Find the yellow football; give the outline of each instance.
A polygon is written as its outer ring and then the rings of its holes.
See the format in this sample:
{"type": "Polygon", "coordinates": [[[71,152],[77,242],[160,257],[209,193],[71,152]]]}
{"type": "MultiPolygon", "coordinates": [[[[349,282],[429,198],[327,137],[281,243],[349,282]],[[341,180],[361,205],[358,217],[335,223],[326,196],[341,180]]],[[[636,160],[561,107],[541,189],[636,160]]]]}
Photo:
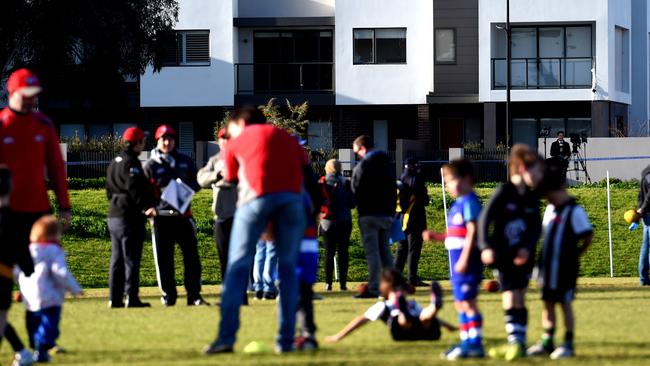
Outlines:
{"type": "Polygon", "coordinates": [[[629,210],[625,212],[624,217],[625,221],[629,224],[636,222],[638,222],[640,218],[640,215],[634,210],[629,210]]]}

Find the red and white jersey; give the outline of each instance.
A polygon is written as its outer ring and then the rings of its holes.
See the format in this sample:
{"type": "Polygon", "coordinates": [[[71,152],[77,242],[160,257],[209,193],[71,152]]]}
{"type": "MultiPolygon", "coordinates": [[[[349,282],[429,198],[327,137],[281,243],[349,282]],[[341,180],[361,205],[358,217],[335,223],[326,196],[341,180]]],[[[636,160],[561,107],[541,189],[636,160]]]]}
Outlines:
{"type": "Polygon", "coordinates": [[[50,210],[50,204],[48,194],[48,187],[54,189],[60,208],[66,210],[70,209],[70,203],[65,166],[54,125],[46,116],[41,113],[36,112],[24,114],[17,113],[6,107],[0,113],[0,163],[8,166],[12,174],[13,190],[10,199],[10,208],[16,212],[25,213],[42,213],[50,210]]]}

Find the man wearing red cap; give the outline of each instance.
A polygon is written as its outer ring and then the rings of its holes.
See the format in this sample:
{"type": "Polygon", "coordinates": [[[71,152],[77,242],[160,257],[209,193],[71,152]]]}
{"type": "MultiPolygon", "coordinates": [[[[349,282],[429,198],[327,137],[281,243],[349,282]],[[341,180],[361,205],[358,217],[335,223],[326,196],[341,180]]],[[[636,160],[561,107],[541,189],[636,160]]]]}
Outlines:
{"type": "Polygon", "coordinates": [[[26,69],[19,69],[12,74],[7,83],[8,99],[8,107],[0,111],[0,164],[6,165],[11,172],[14,188],[10,197],[10,207],[16,215],[17,223],[15,229],[19,243],[15,243],[26,248],[17,263],[22,267],[32,262],[28,251],[29,237],[32,226],[37,219],[52,211],[48,195],[48,186],[54,190],[58,203],[59,217],[66,230],[70,224],[71,210],[65,167],[55,127],[51,120],[41,113],[35,111],[38,96],[42,90],[39,80],[34,73],[26,69]]]}
{"type": "MultiPolygon", "coordinates": [[[[167,202],[161,199],[157,209],[158,215],[153,219],[152,232],[152,240],[158,283],[162,293],[161,303],[166,306],[174,306],[177,299],[174,260],[174,254],[175,244],[178,243],[183,254],[184,264],[184,282],[187,293],[187,306],[193,306],[210,305],[201,297],[201,265],[198,250],[198,241],[196,235],[196,225],[189,206],[185,212],[180,212],[167,202]]],[[[146,175],[154,185],[157,192],[161,195],[172,181],[179,179],[196,193],[201,189],[197,181],[197,170],[195,162],[189,157],[177,151],[175,141],[176,133],[173,128],[167,125],[161,125],[156,132],[157,147],[152,150],[150,158],[145,164],[144,169],[146,175]]]]}
{"type": "Polygon", "coordinates": [[[135,127],[130,127],[122,134],[125,147],[124,151],[111,162],[107,174],[106,190],[109,201],[108,224],[112,242],[112,253],[110,265],[109,284],[110,291],[109,308],[134,308],[149,307],[150,304],[142,302],[139,297],[139,276],[143,245],[146,233],[146,216],[152,217],[156,215],[155,207],[157,202],[153,194],[153,188],[145,175],[140,161],[138,157],[145,147],[145,136],[143,131],[135,127]]]}

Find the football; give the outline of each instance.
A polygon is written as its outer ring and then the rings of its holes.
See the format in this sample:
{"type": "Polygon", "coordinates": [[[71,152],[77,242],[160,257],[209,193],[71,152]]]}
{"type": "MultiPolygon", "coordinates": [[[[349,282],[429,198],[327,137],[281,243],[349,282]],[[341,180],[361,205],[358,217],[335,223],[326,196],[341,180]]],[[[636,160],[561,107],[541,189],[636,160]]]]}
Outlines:
{"type": "Polygon", "coordinates": [[[484,286],[485,291],[492,293],[499,291],[500,287],[498,281],[494,280],[489,280],[491,281],[487,281],[484,286]]]}
{"type": "Polygon", "coordinates": [[[635,222],[638,222],[640,218],[640,215],[634,210],[629,210],[625,212],[624,216],[624,220],[629,224],[631,224],[635,222]]]}

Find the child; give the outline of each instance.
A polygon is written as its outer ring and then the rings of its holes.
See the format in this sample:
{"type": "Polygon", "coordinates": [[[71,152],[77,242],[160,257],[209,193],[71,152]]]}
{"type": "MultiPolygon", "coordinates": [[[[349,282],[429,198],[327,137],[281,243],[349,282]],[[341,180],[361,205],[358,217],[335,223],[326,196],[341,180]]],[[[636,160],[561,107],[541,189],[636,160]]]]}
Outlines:
{"type": "Polygon", "coordinates": [[[387,269],[382,272],[380,283],[380,293],[387,300],[378,302],[370,308],[362,315],[354,319],[338,333],[325,338],[326,343],[337,343],[362,326],[372,321],[382,320],[388,327],[392,337],[396,341],[438,340],[441,336],[440,327],[444,327],[451,331],[457,330],[455,327],[437,318],[437,314],[442,306],[442,291],[439,284],[433,280],[431,284],[431,304],[423,309],[416,301],[407,301],[404,294],[407,286],[406,281],[396,269],[387,269]]]}
{"type": "Polygon", "coordinates": [[[480,200],[473,190],[475,179],[474,167],[470,161],[465,159],[458,159],[443,167],[444,178],[448,192],[456,200],[448,212],[448,232],[446,236],[429,231],[425,231],[422,236],[424,240],[439,239],[444,239],[445,245],[449,252],[451,279],[455,304],[459,317],[461,342],[443,355],[446,360],[456,360],[466,358],[482,358],[485,354],[482,342],[482,317],[477,304],[478,288],[482,279],[483,267],[478,249],[476,245],[476,223],[481,210],[480,200]]]}
{"type": "Polygon", "coordinates": [[[314,311],[313,302],[314,296],[313,289],[313,285],[316,281],[318,269],[319,251],[319,244],[317,238],[317,229],[316,212],[309,196],[305,194],[304,196],[307,225],[301,245],[297,268],[297,273],[299,280],[299,301],[297,311],[297,322],[300,329],[300,334],[296,339],[294,343],[296,349],[309,351],[318,349],[318,344],[316,340],[316,326],[314,320],[314,311]]]}
{"type": "Polygon", "coordinates": [[[536,244],[541,232],[541,222],[538,196],[533,191],[541,181],[544,171],[544,165],[540,156],[525,145],[518,144],[513,147],[509,163],[510,181],[498,188],[481,214],[478,225],[478,242],[483,263],[497,270],[502,296],[508,344],[502,347],[489,349],[489,355],[494,358],[503,358],[510,361],[525,356],[525,350],[528,314],[525,304],[525,294],[533,268],[536,244]]]}
{"type": "Polygon", "coordinates": [[[527,354],[531,356],[550,355],[551,359],[569,358],[575,355],[573,344],[574,326],[574,317],[571,303],[575,295],[577,278],[579,270],[579,258],[592,243],[593,235],[593,230],[585,211],[567,191],[564,183],[562,167],[556,164],[548,167],[541,187],[549,203],[543,218],[544,236],[544,241],[539,262],[539,282],[542,287],[542,299],[544,303],[544,308],[542,314],[542,325],[544,329],[544,333],[540,342],[528,349],[527,354]],[[563,312],[566,331],[564,345],[554,349],[553,337],[556,323],[555,310],[555,305],[560,305],[563,312]]]}
{"type": "Polygon", "coordinates": [[[35,272],[29,277],[20,271],[18,279],[24,305],[27,311],[27,317],[26,321],[29,335],[33,338],[35,351],[34,357],[37,362],[49,362],[48,351],[55,346],[59,333],[59,325],[65,292],[68,291],[75,295],[80,295],[82,290],[66,266],[65,255],[60,243],[61,232],[59,224],[53,216],[44,216],[35,222],[30,235],[31,244],[29,248],[34,262],[35,272]]]}

